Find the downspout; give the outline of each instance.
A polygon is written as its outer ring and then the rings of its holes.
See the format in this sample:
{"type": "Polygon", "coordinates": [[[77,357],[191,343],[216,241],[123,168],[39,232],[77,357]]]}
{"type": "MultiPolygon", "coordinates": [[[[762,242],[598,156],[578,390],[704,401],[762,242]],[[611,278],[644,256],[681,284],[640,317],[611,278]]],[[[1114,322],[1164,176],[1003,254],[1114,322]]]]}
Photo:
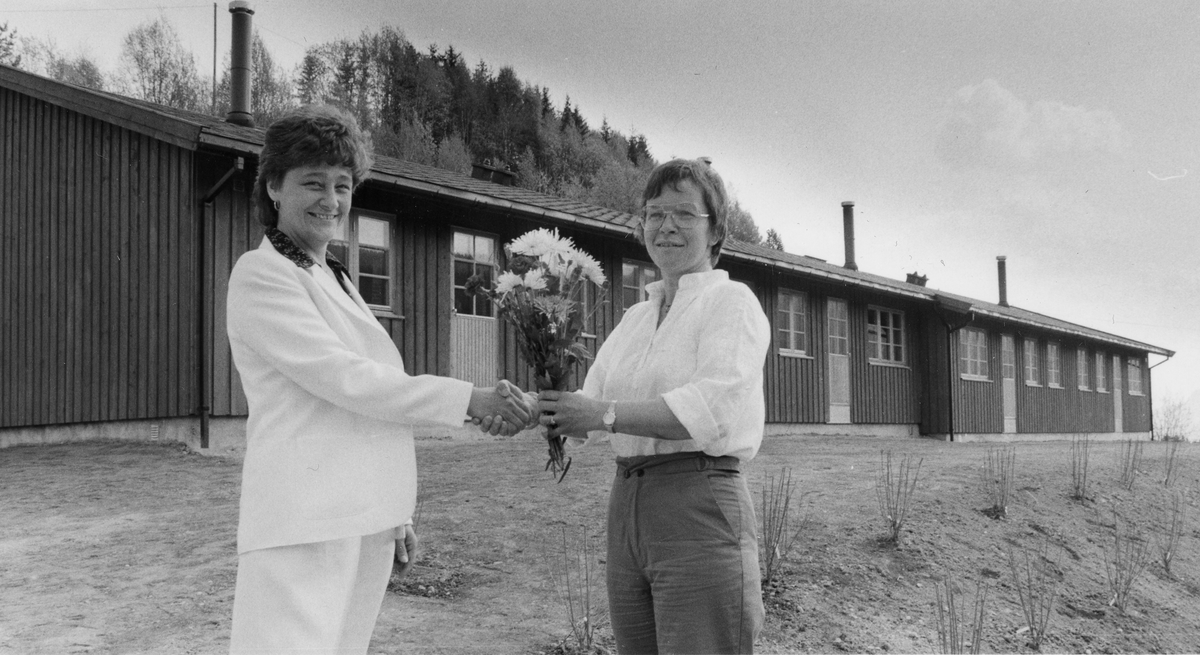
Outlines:
{"type": "Polygon", "coordinates": [[[205,284],[206,280],[207,254],[205,244],[206,220],[213,210],[213,201],[232,177],[245,169],[245,163],[243,157],[236,157],[233,165],[209,190],[200,200],[200,219],[197,225],[196,309],[197,321],[197,363],[198,405],[196,411],[200,420],[200,448],[205,449],[209,448],[209,413],[210,409],[207,359],[209,355],[208,347],[210,336],[207,329],[206,294],[205,284]]]}
{"type": "MultiPolygon", "coordinates": [[[[1151,390],[1149,403],[1150,415],[1151,441],[1153,440],[1154,432],[1154,413],[1153,409],[1154,401],[1154,394],[1152,384],[1150,380],[1151,376],[1150,371],[1157,366],[1169,361],[1175,353],[1171,352],[1164,360],[1156,364],[1149,366],[1147,370],[1147,378],[1146,382],[1150,384],[1151,390]]],[[[1149,359],[1149,354],[1147,354],[1147,363],[1149,359]]],[[[1125,393],[1122,389],[1119,393],[1125,393]]]]}
{"type": "Polygon", "coordinates": [[[952,334],[972,322],[975,317],[974,311],[969,309],[969,304],[961,320],[952,322],[946,318],[945,312],[939,311],[944,304],[940,301],[934,311],[947,330],[947,359],[949,428],[948,433],[949,441],[953,442],[955,434],[954,427],[955,418],[954,413],[954,401],[955,385],[953,347],[952,334]]]}

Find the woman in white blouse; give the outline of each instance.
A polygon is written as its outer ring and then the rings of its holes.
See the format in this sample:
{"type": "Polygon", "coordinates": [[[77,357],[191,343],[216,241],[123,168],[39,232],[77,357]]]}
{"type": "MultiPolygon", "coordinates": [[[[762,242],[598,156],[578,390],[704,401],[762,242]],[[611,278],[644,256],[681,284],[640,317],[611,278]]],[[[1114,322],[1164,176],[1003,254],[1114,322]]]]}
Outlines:
{"type": "Polygon", "coordinates": [[[662,280],[646,286],[649,299],[630,308],[600,349],[580,393],[541,392],[539,399],[540,419],[553,435],[608,437],[618,459],[608,516],[607,581],[611,619],[619,653],[750,653],[763,620],[755,517],[750,492],[739,467],[754,457],[761,443],[765,414],[762,372],[770,338],[769,323],[752,291],[715,267],[726,234],[727,200],[722,180],[705,160],[673,160],[654,169],[645,190],[643,216],[635,233],[662,274],[662,280]]]}

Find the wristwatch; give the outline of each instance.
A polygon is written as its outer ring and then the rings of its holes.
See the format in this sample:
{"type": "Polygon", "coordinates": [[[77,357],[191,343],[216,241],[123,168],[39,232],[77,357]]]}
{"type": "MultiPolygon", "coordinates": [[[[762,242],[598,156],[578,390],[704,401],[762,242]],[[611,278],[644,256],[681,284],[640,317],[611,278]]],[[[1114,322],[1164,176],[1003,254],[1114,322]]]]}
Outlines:
{"type": "Polygon", "coordinates": [[[602,419],[603,424],[609,433],[615,433],[614,425],[616,420],[616,413],[615,411],[616,401],[611,401],[607,410],[603,416],[602,419]]]}

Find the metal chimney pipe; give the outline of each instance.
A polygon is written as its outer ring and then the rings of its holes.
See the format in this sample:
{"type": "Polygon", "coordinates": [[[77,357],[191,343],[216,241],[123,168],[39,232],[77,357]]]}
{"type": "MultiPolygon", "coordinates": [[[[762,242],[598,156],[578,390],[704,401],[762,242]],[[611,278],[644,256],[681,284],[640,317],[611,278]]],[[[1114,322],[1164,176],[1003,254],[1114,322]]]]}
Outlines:
{"type": "Polygon", "coordinates": [[[999,287],[999,305],[1007,307],[1009,304],[1007,298],[1006,262],[1006,256],[997,256],[998,281],[999,287]]]}
{"type": "Polygon", "coordinates": [[[854,212],[854,201],[842,201],[844,230],[845,252],[845,261],[844,268],[851,270],[859,270],[855,260],[854,212]]]}
{"type": "Polygon", "coordinates": [[[253,117],[250,110],[251,78],[251,62],[252,16],[254,12],[251,8],[249,0],[232,0],[229,4],[229,11],[232,15],[232,27],[230,108],[226,118],[227,122],[245,126],[254,126],[253,117]]]}

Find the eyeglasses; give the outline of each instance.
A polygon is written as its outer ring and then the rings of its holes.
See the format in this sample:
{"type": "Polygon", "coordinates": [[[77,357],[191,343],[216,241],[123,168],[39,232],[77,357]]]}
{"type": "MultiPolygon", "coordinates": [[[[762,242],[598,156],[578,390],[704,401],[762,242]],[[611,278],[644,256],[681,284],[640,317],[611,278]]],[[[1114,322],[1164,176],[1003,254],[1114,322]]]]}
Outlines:
{"type": "Polygon", "coordinates": [[[695,204],[690,202],[671,205],[648,205],[644,208],[641,221],[644,228],[651,229],[656,229],[662,226],[668,216],[672,218],[676,227],[680,229],[690,229],[695,227],[703,220],[708,218],[709,214],[701,212],[695,204]]]}

